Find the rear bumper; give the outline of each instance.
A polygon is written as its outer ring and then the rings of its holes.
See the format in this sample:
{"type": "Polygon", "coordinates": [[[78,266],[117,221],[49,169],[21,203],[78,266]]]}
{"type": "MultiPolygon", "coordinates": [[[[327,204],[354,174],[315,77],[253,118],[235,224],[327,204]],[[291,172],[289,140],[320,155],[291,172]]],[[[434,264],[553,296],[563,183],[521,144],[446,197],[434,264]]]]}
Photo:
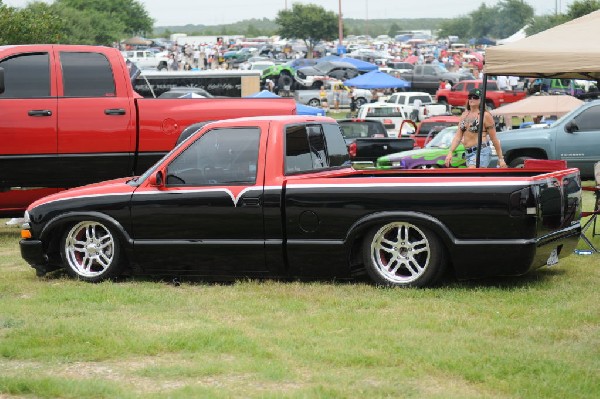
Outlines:
{"type": "Polygon", "coordinates": [[[571,255],[576,247],[580,237],[581,225],[578,223],[536,239],[508,240],[460,240],[456,241],[450,251],[456,276],[461,279],[478,278],[497,276],[511,276],[522,275],[546,265],[555,249],[559,259],[571,255]]]}

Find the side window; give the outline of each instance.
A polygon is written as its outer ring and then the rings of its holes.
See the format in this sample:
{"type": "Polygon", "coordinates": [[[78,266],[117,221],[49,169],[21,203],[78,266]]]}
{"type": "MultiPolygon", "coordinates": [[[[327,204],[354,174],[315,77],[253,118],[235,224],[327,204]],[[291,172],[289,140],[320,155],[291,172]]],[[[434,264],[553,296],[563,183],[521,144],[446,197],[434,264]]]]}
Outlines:
{"type": "Polygon", "coordinates": [[[20,55],[0,61],[0,67],[4,69],[5,81],[5,89],[4,93],[0,94],[0,98],[29,98],[50,97],[50,76],[49,55],[46,53],[34,53],[32,54],[20,55]]]}
{"type": "Polygon", "coordinates": [[[574,119],[578,126],[580,131],[600,130],[600,106],[595,106],[589,108],[585,110],[574,119]]]}
{"type": "Polygon", "coordinates": [[[116,92],[112,69],[109,62],[105,56],[99,53],[73,52],[60,52],[60,59],[62,67],[64,90],[64,97],[114,97],[116,92]]]}
{"type": "Polygon", "coordinates": [[[350,164],[350,160],[346,144],[342,134],[340,126],[333,124],[324,124],[323,128],[327,145],[327,149],[329,160],[329,166],[334,167],[348,165],[350,164]]]}
{"type": "Polygon", "coordinates": [[[452,87],[456,90],[454,91],[463,91],[464,83],[459,83],[452,87]]]}
{"type": "Polygon", "coordinates": [[[285,167],[286,173],[302,172],[325,168],[328,167],[326,152],[324,135],[321,129],[320,125],[298,125],[296,126],[291,126],[286,129],[286,140],[285,144],[286,148],[285,167]]]}
{"type": "Polygon", "coordinates": [[[256,183],[257,168],[260,133],[260,128],[228,128],[211,130],[205,133],[184,151],[168,166],[166,184],[170,186],[235,185],[251,185],[256,183]]]}

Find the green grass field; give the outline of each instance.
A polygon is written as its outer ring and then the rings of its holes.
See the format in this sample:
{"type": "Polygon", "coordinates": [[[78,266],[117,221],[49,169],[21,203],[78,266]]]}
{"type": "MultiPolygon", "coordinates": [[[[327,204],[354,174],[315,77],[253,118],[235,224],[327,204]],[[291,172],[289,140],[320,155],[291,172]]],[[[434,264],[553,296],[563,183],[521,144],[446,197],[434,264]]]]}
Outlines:
{"type": "Polygon", "coordinates": [[[448,283],[436,289],[382,289],[365,283],[301,282],[290,283],[243,281],[226,285],[195,283],[174,284],[144,279],[132,279],[117,283],[89,284],[72,280],[60,274],[41,278],[19,257],[18,228],[8,228],[0,221],[0,398],[59,398],[365,398],[600,398],[600,255],[572,255],[556,265],[522,277],[448,283]]]}

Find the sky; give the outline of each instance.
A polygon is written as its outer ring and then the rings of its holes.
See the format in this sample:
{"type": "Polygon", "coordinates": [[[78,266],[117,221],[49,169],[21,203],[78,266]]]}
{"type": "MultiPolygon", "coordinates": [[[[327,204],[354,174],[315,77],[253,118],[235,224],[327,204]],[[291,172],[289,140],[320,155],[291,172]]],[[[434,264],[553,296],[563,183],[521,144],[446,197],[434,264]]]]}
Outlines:
{"type": "MultiPolygon", "coordinates": [[[[291,9],[293,3],[311,4],[317,4],[329,11],[338,12],[341,1],[342,16],[346,18],[359,19],[408,18],[452,18],[468,14],[477,9],[483,2],[488,6],[495,6],[501,0],[222,0],[218,1],[210,0],[137,0],[144,5],[149,14],[155,21],[155,26],[174,26],[192,24],[215,25],[232,23],[251,18],[263,18],[274,19],[278,11],[286,8],[291,9]]],[[[536,15],[553,14],[557,9],[561,12],[566,12],[567,8],[575,0],[525,0],[526,3],[533,7],[536,15]]],[[[24,7],[32,0],[2,0],[5,5],[16,7],[24,7]]],[[[51,4],[53,0],[43,0],[51,4]]]]}

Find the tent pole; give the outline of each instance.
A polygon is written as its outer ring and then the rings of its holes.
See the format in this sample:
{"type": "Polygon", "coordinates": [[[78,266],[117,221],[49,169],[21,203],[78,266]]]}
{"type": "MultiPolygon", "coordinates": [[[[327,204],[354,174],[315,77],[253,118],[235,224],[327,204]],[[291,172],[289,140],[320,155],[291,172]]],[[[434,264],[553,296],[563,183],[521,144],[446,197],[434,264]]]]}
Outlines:
{"type": "Polygon", "coordinates": [[[480,111],[479,120],[478,137],[476,159],[476,168],[480,168],[480,154],[482,142],[482,138],[484,125],[484,119],[486,107],[485,101],[486,97],[487,85],[487,74],[483,74],[482,90],[482,94],[480,102],[480,111]]]}

